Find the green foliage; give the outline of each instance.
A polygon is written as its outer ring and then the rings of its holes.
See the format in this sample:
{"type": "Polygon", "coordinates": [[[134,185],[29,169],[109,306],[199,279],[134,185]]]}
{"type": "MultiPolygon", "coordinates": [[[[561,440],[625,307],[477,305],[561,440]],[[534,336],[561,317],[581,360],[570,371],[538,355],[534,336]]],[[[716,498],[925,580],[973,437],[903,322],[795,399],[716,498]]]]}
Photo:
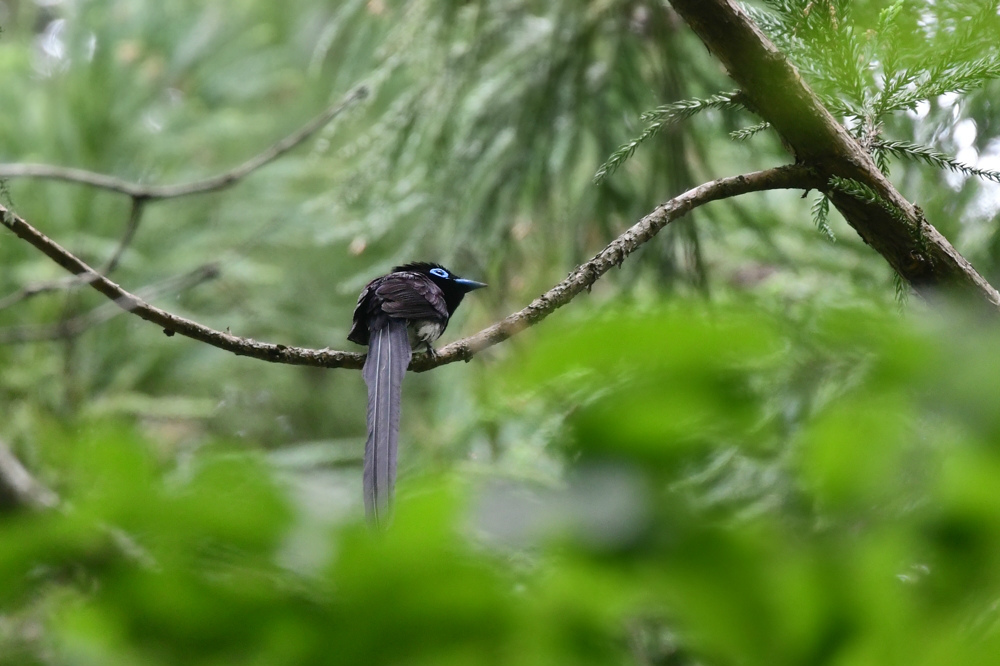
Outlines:
{"type": "MultiPolygon", "coordinates": [[[[956,314],[941,333],[912,313],[905,323],[886,314],[891,271],[818,200],[811,207],[817,229],[837,231],[838,244],[816,243],[808,204],[792,193],[718,203],[669,228],[625,266],[544,324],[471,362],[407,378],[397,520],[387,534],[373,535],[359,524],[359,456],[363,439],[364,388],[357,374],[261,364],[171,337],[125,315],[59,342],[0,347],[0,437],[62,499],[58,511],[0,515],[0,664],[629,663],[987,663],[995,652],[997,417],[991,399],[997,340],[956,314]],[[694,286],[708,300],[664,306],[664,296],[694,286]]],[[[3,159],[74,165],[141,182],[182,182],[225,171],[291,131],[361,81],[373,96],[304,145],[230,191],[149,205],[114,279],[135,291],[152,284],[155,304],[240,335],[312,347],[342,346],[359,286],[399,259],[436,258],[492,285],[450,324],[455,338],[517,309],[664,199],[709,178],[770,166],[787,156],[762,123],[746,126],[719,67],[661,3],[291,1],[218,3],[81,0],[73,3],[13,3],[0,47],[3,159]],[[642,131],[641,112],[664,102],[648,145],[596,188],[589,177],[614,148],[642,131]],[[219,268],[215,279],[184,289],[158,289],[206,264],[219,268]],[[674,123],[707,108],[713,123],[674,123]]],[[[789,2],[754,11],[832,108],[881,160],[899,156],[986,179],[992,173],[956,151],[958,122],[975,122],[974,147],[984,153],[996,135],[995,88],[976,88],[992,71],[996,19],[983,3],[789,2]],[[935,98],[947,90],[970,91],[962,100],[935,98]]],[[[73,185],[12,180],[6,192],[18,212],[97,266],[115,251],[128,216],[128,200],[73,185]]],[[[1000,252],[984,241],[995,229],[975,183],[949,189],[902,161],[896,174],[985,274],[1000,265],[1000,252]]],[[[0,311],[2,327],[58,324],[107,305],[91,292],[55,290],[0,311]]],[[[63,274],[48,260],[8,235],[0,239],[0,297],[63,274]]],[[[867,201],[875,195],[846,180],[837,187],[867,201]]]]}
{"type": "Polygon", "coordinates": [[[832,189],[846,194],[860,201],[878,205],[891,215],[902,224],[909,225],[909,220],[897,206],[880,195],[871,187],[854,179],[838,177],[831,177],[829,184],[832,189]]]}
{"type": "Polygon", "coordinates": [[[819,195],[812,207],[812,215],[816,228],[833,243],[836,239],[828,223],[830,207],[830,203],[829,198],[825,195],[819,195]]]}
{"type": "Polygon", "coordinates": [[[593,179],[595,183],[599,183],[616,171],[620,165],[629,158],[640,144],[654,136],[665,127],[678,123],[708,109],[742,109],[743,105],[737,99],[738,91],[715,95],[706,99],[690,99],[660,106],[642,115],[642,120],[648,124],[639,136],[618,148],[598,170],[593,179]]]}
{"type": "Polygon", "coordinates": [[[875,144],[875,149],[888,152],[900,157],[916,161],[920,161],[940,169],[948,169],[964,175],[974,176],[1000,183],[1000,171],[972,167],[931,148],[907,142],[891,141],[880,141],[875,144]]]}
{"type": "Polygon", "coordinates": [[[859,3],[842,0],[767,0],[768,11],[747,6],[748,11],[804,73],[825,104],[873,154],[881,170],[889,172],[884,153],[923,161],[927,164],[993,180],[998,175],[991,170],[968,167],[934,149],[904,141],[891,141],[880,138],[893,115],[935,102],[939,96],[967,94],[1000,77],[1000,59],[993,48],[1000,36],[1000,19],[996,0],[976,0],[941,4],[929,0],[859,3]]]}
{"type": "Polygon", "coordinates": [[[991,79],[1000,77],[1000,61],[993,55],[981,56],[999,28],[995,0],[976,0],[952,3],[945,7],[921,0],[856,4],[845,0],[771,0],[766,3],[771,11],[749,10],[754,17],[814,81],[820,94],[827,97],[832,107],[866,123],[873,129],[890,113],[914,108],[917,103],[948,93],[965,93],[982,86],[991,79]]]}
{"type": "Polygon", "coordinates": [[[893,284],[896,301],[901,309],[905,306],[909,299],[910,289],[906,281],[899,273],[895,273],[893,279],[893,284]]]}
{"type": "Polygon", "coordinates": [[[100,424],[39,434],[64,509],[0,517],[0,586],[7,629],[0,633],[0,663],[287,664],[360,663],[647,663],[753,664],[839,662],[935,664],[946,654],[957,663],[987,663],[1000,645],[994,610],[1000,594],[1000,504],[994,499],[1000,424],[988,387],[995,385],[996,333],[962,323],[966,342],[954,344],[954,322],[908,321],[856,307],[784,311],[756,306],[720,307],[710,314],[687,303],[578,316],[535,336],[532,344],[500,369],[490,399],[502,410],[538,400],[565,413],[565,427],[553,443],[567,456],[566,485],[470,483],[468,476],[427,474],[402,479],[398,512],[389,531],[376,534],[355,523],[316,522],[308,506],[293,499],[303,478],[278,472],[261,458],[216,443],[186,467],[158,461],[153,443],[127,429],[100,424]]]}
{"type": "MultiPolygon", "coordinates": [[[[994,558],[980,559],[1000,533],[997,503],[980,497],[1000,459],[993,443],[999,425],[989,400],[976,387],[982,337],[956,350],[951,332],[932,333],[886,316],[848,310],[803,313],[809,324],[753,309],[704,312],[677,307],[666,313],[638,317],[620,310],[544,337],[514,372],[526,391],[542,391],[574,404],[564,445],[577,466],[633,470],[644,499],[637,526],[613,563],[647,575],[640,587],[662,591],[669,623],[704,663],[816,663],[846,659],[862,663],[936,663],[941,653],[963,662],[990,654],[1000,638],[989,624],[1000,581],[994,558]],[[586,403],[544,378],[560,371],[594,389],[586,403]],[[954,478],[982,468],[981,481],[954,478]],[[606,340],[627,340],[627,352],[606,340]]],[[[618,523],[607,517],[590,531],[618,523]]],[[[594,535],[580,531],[580,544],[594,535]]]]}
{"type": "Polygon", "coordinates": [[[771,124],[766,121],[763,121],[756,124],[730,132],[730,138],[736,141],[744,141],[769,128],[771,124]]]}
{"type": "MultiPolygon", "coordinates": [[[[379,117],[339,149],[325,151],[331,164],[349,156],[354,160],[353,199],[348,207],[334,197],[321,197],[317,203],[363,217],[365,223],[354,232],[375,250],[393,253],[382,264],[410,257],[415,251],[438,252],[443,262],[456,257],[485,270],[499,270],[493,250],[502,249],[533,269],[521,279],[536,279],[537,267],[574,261],[586,255],[581,224],[603,233],[657,203],[662,188],[675,189],[682,176],[667,166],[677,160],[667,154],[649,158],[653,177],[594,189],[587,177],[620,141],[620,129],[607,121],[627,110],[651,108],[663,94],[694,86],[705,75],[681,76],[673,60],[683,49],[666,7],[650,5],[639,8],[627,0],[581,5],[570,0],[546,3],[493,1],[466,3],[413,2],[402,9],[384,8],[389,28],[369,79],[375,92],[373,108],[379,117]],[[531,223],[543,218],[548,243],[533,242],[541,232],[531,223]]],[[[663,144],[676,148],[679,141],[664,140],[663,144]]],[[[675,262],[661,255],[664,264],[675,262]]]]}
{"type": "MultiPolygon", "coordinates": [[[[1000,56],[990,53],[1000,36],[996,0],[980,0],[941,7],[933,1],[855,3],[844,0],[767,0],[768,10],[745,6],[751,15],[806,75],[825,104],[872,153],[881,171],[888,173],[886,154],[920,160],[930,165],[996,181],[998,172],[967,166],[935,149],[903,141],[882,140],[883,128],[893,114],[913,110],[944,95],[969,93],[1000,77],[1000,56]]],[[[643,132],[614,151],[596,173],[595,182],[603,180],[630,158],[639,145],[657,134],[664,127],[709,108],[743,109],[732,92],[701,99],[691,99],[664,105],[641,116],[648,123],[643,132]]],[[[733,140],[744,141],[768,129],[769,123],[760,122],[729,133],[733,140]]]]}

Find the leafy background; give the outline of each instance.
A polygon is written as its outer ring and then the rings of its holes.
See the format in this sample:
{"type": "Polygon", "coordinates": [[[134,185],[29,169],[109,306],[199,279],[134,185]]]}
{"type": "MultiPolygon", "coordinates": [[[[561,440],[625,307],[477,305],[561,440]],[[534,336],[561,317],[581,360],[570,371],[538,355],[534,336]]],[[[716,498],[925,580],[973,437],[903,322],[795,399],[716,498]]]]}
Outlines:
{"type": "MultiPolygon", "coordinates": [[[[1000,507],[997,502],[996,332],[945,301],[896,303],[891,270],[832,212],[826,220],[835,242],[817,228],[815,195],[777,191],[712,204],[668,228],[623,267],[548,321],[472,362],[406,378],[399,508],[391,531],[374,536],[361,524],[359,459],[364,435],[364,387],[357,373],[265,364],[178,339],[124,314],[67,339],[0,346],[0,438],[61,498],[60,509],[0,516],[0,664],[163,663],[990,663],[996,654],[1000,507]]],[[[787,162],[779,141],[766,129],[741,142],[728,135],[760,121],[736,104],[707,109],[682,123],[664,122],[615,173],[595,183],[597,169],[676,104],[732,90],[724,72],[665,4],[639,1],[323,2],[81,0],[0,3],[0,160],[77,166],[144,183],[184,182],[221,172],[254,155],[363,83],[372,94],[307,144],[223,192],[150,204],[114,278],[130,289],[169,284],[152,302],[218,329],[283,344],[343,348],[356,294],[368,279],[407,259],[433,259],[492,285],[464,304],[447,335],[470,332],[522,306],[660,202],[702,181],[787,162]],[[218,266],[216,278],[170,290],[169,280],[203,266],[218,266]]],[[[884,142],[907,142],[979,169],[998,169],[996,2],[774,2],[752,5],[755,16],[860,139],[885,161],[894,182],[986,277],[998,281],[997,185],[884,142]]],[[[78,185],[10,178],[4,193],[17,212],[91,264],[103,264],[119,243],[128,215],[128,198],[78,185]]],[[[103,305],[97,294],[63,289],[0,309],[0,327],[48,326],[103,305]]],[[[61,276],[59,268],[9,234],[0,237],[0,294],[61,276]]]]}

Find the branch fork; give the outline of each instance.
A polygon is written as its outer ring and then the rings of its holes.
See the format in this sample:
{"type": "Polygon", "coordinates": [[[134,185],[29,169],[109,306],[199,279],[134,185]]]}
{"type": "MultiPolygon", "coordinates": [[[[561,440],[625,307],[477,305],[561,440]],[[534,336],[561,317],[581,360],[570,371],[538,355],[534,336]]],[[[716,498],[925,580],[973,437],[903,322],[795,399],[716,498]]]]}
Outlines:
{"type": "MultiPolygon", "coordinates": [[[[709,202],[750,192],[777,189],[810,189],[824,186],[813,171],[805,166],[791,165],[712,181],[701,185],[662,204],[622,234],[591,259],[575,269],[563,280],[522,309],[473,335],[445,346],[434,355],[420,355],[413,358],[410,369],[419,372],[457,361],[469,361],[478,353],[503,341],[538,323],[590,287],[613,267],[620,267],[629,255],[651,239],[664,227],[696,207],[709,202]]],[[[7,208],[0,206],[0,222],[18,236],[38,249],[59,265],[108,298],[121,309],[161,327],[167,335],[178,334],[236,354],[270,362],[331,368],[361,369],[365,354],[325,349],[316,350],[262,342],[216,330],[154,306],[105,277],[7,208]]]]}

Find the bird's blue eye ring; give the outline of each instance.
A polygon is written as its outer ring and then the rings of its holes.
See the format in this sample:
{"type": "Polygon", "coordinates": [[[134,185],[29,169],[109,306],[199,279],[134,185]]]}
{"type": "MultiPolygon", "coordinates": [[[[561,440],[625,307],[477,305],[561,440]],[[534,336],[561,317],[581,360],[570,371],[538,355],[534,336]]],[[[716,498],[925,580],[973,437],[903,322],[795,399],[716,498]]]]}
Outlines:
{"type": "Polygon", "coordinates": [[[433,268],[428,272],[432,275],[446,279],[450,277],[447,271],[441,268],[433,268]]]}

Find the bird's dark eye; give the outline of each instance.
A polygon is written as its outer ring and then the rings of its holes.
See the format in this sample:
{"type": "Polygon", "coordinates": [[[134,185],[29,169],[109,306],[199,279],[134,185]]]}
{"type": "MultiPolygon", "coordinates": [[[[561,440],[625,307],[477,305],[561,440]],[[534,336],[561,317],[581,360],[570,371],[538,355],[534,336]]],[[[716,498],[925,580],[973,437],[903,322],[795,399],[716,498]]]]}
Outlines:
{"type": "Polygon", "coordinates": [[[433,268],[428,272],[432,275],[446,279],[450,277],[447,271],[441,268],[433,268]]]}

